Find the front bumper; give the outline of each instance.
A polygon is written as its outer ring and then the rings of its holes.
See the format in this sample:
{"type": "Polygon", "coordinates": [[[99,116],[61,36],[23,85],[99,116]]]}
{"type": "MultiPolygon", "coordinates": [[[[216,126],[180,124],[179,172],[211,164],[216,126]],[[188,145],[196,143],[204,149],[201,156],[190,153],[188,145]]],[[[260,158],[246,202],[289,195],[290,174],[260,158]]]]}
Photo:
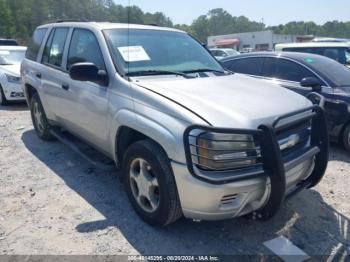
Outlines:
{"type": "Polygon", "coordinates": [[[23,91],[21,83],[11,83],[7,82],[6,84],[2,86],[3,88],[6,99],[10,101],[25,101],[25,98],[24,91],[23,91]]]}
{"type": "MultiPolygon", "coordinates": [[[[315,186],[323,178],[328,162],[328,137],[324,113],[320,107],[316,106],[277,118],[273,125],[263,125],[259,127],[262,137],[261,152],[263,159],[263,169],[259,173],[239,175],[234,179],[223,181],[209,181],[205,178],[197,176],[193,169],[192,164],[185,165],[172,161],[172,166],[184,215],[189,218],[203,220],[211,220],[226,219],[251,214],[257,219],[266,220],[276,214],[285,198],[293,195],[303,189],[315,186]],[[288,161],[283,160],[276,133],[282,128],[293,123],[289,122],[280,126],[283,120],[312,109],[313,114],[309,116],[312,121],[310,146],[302,151],[300,155],[288,161]]],[[[187,149],[186,154],[189,161],[190,157],[187,149]]]]}

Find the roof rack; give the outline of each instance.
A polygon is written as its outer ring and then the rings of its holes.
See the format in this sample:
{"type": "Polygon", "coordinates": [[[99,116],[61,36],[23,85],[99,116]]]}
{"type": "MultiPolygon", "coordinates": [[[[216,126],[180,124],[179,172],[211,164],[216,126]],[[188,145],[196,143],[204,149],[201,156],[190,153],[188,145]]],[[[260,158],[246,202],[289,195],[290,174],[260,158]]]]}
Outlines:
{"type": "Polygon", "coordinates": [[[59,23],[70,22],[89,22],[89,20],[85,18],[76,19],[72,18],[74,19],[59,19],[55,21],[55,23],[59,23]]]}

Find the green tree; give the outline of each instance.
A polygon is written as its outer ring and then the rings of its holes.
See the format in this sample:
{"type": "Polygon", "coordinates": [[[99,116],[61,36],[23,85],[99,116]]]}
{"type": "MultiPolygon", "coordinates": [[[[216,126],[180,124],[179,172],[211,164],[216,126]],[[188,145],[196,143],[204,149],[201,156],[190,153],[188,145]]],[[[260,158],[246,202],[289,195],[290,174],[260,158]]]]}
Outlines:
{"type": "Polygon", "coordinates": [[[0,37],[12,37],[14,34],[14,25],[12,21],[12,16],[11,11],[6,0],[0,0],[0,37]]]}
{"type": "Polygon", "coordinates": [[[173,24],[170,18],[165,16],[163,13],[159,12],[153,13],[155,14],[149,13],[148,12],[144,14],[144,23],[147,24],[154,24],[159,26],[172,27],[173,25],[173,24]]]}
{"type": "MultiPolygon", "coordinates": [[[[148,12],[144,13],[138,6],[124,6],[116,4],[113,0],[0,0],[0,37],[16,38],[25,43],[31,35],[33,31],[38,25],[62,19],[85,19],[91,21],[105,21],[125,23],[152,24],[156,24],[160,26],[174,27],[185,31],[196,37],[202,42],[206,42],[208,36],[254,31],[259,31],[265,29],[265,24],[253,21],[243,16],[235,17],[222,8],[212,9],[206,14],[194,19],[193,23],[189,25],[181,24],[173,25],[171,19],[161,12],[152,13],[148,12]]],[[[307,34],[311,34],[319,36],[350,38],[350,22],[329,21],[323,25],[318,25],[313,22],[294,21],[283,25],[274,26],[266,28],[280,34],[295,34],[300,35],[307,34]]]]}

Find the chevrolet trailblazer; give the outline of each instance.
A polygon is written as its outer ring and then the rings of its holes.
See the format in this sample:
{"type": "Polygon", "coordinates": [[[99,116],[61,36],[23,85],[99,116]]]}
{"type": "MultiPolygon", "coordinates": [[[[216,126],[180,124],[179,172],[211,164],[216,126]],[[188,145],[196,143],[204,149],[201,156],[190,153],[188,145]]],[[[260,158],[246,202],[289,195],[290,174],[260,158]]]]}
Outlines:
{"type": "Polygon", "coordinates": [[[62,22],[40,26],[36,30],[21,69],[25,93],[37,135],[45,141],[69,133],[110,157],[123,172],[126,192],[132,205],[139,216],[151,225],[166,226],[183,216],[197,220],[213,220],[233,218],[245,215],[261,220],[269,219],[277,212],[285,198],[303,189],[315,186],[323,178],[328,160],[328,136],[322,108],[313,104],[306,98],[291,91],[243,75],[225,71],[203,46],[185,32],[173,29],[140,25],[86,22],[62,22]]]}

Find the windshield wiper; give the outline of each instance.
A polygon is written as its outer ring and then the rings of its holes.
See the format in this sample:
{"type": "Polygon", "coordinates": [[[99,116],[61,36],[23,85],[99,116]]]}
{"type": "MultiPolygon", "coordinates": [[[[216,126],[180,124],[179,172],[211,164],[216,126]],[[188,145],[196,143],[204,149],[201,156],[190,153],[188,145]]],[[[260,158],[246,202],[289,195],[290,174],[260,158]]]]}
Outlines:
{"type": "Polygon", "coordinates": [[[185,78],[195,78],[197,77],[189,76],[185,73],[176,71],[162,70],[141,70],[143,71],[138,71],[126,73],[125,75],[128,76],[140,76],[157,75],[174,75],[181,76],[185,78]]]}
{"type": "MultiPolygon", "coordinates": [[[[186,73],[193,73],[208,72],[214,72],[223,74],[227,74],[226,73],[226,71],[222,70],[223,71],[219,70],[218,70],[207,68],[201,68],[197,69],[184,71],[186,73]]],[[[231,73],[233,72],[228,71],[227,72],[231,73]]]]}

